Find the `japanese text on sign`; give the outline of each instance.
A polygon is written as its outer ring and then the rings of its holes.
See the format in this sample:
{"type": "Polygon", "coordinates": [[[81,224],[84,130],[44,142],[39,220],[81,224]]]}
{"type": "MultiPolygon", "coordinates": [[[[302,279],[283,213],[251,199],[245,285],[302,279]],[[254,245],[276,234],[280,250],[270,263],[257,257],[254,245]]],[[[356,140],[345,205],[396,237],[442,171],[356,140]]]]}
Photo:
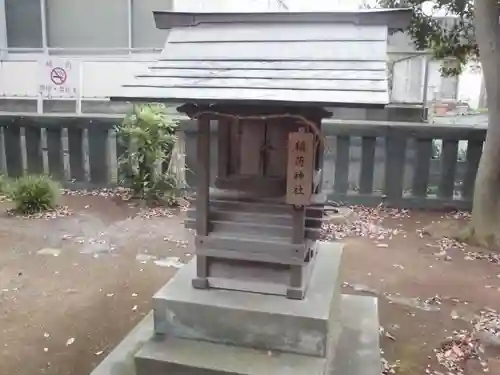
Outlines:
{"type": "Polygon", "coordinates": [[[287,186],[286,202],[289,204],[298,205],[309,205],[312,194],[313,174],[314,152],[314,135],[310,133],[297,133],[289,133],[288,148],[287,186]]]}
{"type": "Polygon", "coordinates": [[[74,98],[79,95],[80,87],[80,65],[78,62],[60,58],[51,58],[40,62],[39,76],[40,78],[38,90],[41,96],[45,98],[74,98]]]}

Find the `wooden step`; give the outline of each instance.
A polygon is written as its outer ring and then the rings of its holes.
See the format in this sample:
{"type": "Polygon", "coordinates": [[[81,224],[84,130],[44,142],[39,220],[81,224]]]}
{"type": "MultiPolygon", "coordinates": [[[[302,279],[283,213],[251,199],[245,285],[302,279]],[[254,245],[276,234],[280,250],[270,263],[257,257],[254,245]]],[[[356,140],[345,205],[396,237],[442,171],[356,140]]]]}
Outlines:
{"type": "Polygon", "coordinates": [[[262,233],[255,235],[246,233],[242,234],[231,232],[222,232],[218,233],[211,233],[207,236],[196,236],[195,241],[197,255],[209,256],[230,259],[234,259],[294,265],[302,265],[308,250],[314,246],[314,241],[309,241],[305,244],[293,244],[288,240],[283,238],[270,236],[262,233]]]}
{"type": "MultiPolygon", "coordinates": [[[[264,223],[246,222],[223,221],[217,220],[210,220],[209,225],[209,232],[219,233],[224,232],[229,232],[241,234],[260,235],[267,235],[273,237],[278,237],[286,239],[291,239],[293,234],[292,226],[272,225],[264,223]]],[[[314,228],[306,227],[305,234],[305,238],[313,240],[319,240],[321,237],[321,228],[314,228]]],[[[196,220],[188,218],[184,220],[186,228],[192,229],[196,229],[196,220]]]]}
{"type": "MultiPolygon", "coordinates": [[[[211,209],[209,215],[209,220],[216,221],[228,221],[242,223],[258,223],[265,225],[292,226],[292,218],[291,214],[256,213],[244,212],[230,210],[228,211],[211,209]]],[[[311,228],[320,228],[323,222],[323,218],[311,217],[306,217],[306,227],[311,228]]],[[[196,209],[188,209],[187,214],[187,218],[193,220],[196,218],[196,209]]]]}
{"type": "MultiPolygon", "coordinates": [[[[221,211],[232,211],[252,213],[262,213],[280,215],[292,215],[293,207],[283,202],[256,200],[243,200],[237,199],[231,200],[210,198],[209,208],[214,210],[221,211]]],[[[307,216],[317,218],[321,217],[324,211],[325,206],[321,204],[319,205],[313,205],[306,207],[307,216]]],[[[196,209],[196,200],[191,200],[191,208],[196,209]]]]}

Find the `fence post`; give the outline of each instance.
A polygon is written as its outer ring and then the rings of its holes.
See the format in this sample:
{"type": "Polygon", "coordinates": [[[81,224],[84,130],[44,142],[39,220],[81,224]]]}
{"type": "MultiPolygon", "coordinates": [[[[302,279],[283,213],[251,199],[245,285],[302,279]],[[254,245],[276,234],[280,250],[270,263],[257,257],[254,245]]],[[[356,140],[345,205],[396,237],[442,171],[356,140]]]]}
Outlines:
{"type": "Polygon", "coordinates": [[[335,165],[334,182],[334,193],[337,195],[347,195],[349,188],[349,181],[350,145],[350,137],[342,135],[343,136],[337,136],[336,149],[335,165]]]}
{"type": "Polygon", "coordinates": [[[26,138],[26,128],[24,127],[20,127],[20,136],[19,141],[20,151],[21,165],[22,175],[27,175],[28,173],[27,151],[26,138]]]}
{"type": "Polygon", "coordinates": [[[84,128],[82,134],[82,160],[83,164],[84,180],[87,183],[89,183],[91,179],[90,163],[89,150],[89,132],[88,128],[84,128]]]}
{"type": "Polygon", "coordinates": [[[427,197],[428,186],[429,184],[429,176],[432,156],[433,150],[433,139],[420,139],[420,138],[416,140],[416,161],[413,178],[412,187],[412,195],[418,197],[424,198],[427,197]]]}
{"type": "Polygon", "coordinates": [[[4,127],[0,125],[0,169],[1,173],[5,176],[8,176],[8,171],[6,154],[5,141],[4,127]]]}
{"type": "Polygon", "coordinates": [[[41,128],[40,131],[40,151],[42,158],[42,162],[43,172],[46,176],[50,174],[49,160],[48,155],[48,146],[47,133],[47,129],[45,128],[41,128]]]}
{"type": "Polygon", "coordinates": [[[71,181],[70,155],[69,145],[68,128],[63,128],[61,131],[61,147],[62,153],[63,169],[63,173],[65,181],[71,181]]]}
{"type": "Polygon", "coordinates": [[[109,129],[108,132],[106,152],[107,154],[108,179],[110,184],[115,185],[118,183],[118,171],[117,148],[117,138],[115,129],[109,129]]]}
{"type": "Polygon", "coordinates": [[[456,166],[457,162],[458,144],[458,140],[443,140],[443,143],[441,157],[441,177],[438,192],[438,197],[447,199],[452,198],[454,194],[455,178],[456,166]]]}
{"type": "Polygon", "coordinates": [[[385,152],[385,181],[384,192],[390,205],[399,205],[403,196],[404,172],[406,161],[406,144],[407,140],[403,133],[394,128],[390,128],[386,137],[385,152]]]}
{"type": "Polygon", "coordinates": [[[361,164],[359,180],[359,194],[373,194],[373,188],[375,164],[376,137],[362,137],[361,164]]]}

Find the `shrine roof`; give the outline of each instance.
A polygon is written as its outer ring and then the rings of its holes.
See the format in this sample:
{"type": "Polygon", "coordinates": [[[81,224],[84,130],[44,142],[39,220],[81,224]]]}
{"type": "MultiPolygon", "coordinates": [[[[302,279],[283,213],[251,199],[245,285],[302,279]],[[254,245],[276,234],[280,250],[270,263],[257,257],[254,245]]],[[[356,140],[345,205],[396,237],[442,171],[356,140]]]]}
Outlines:
{"type": "Polygon", "coordinates": [[[248,13],[193,13],[155,12],[156,27],[171,30],[160,58],[143,73],[131,78],[112,99],[130,101],[158,101],[176,103],[194,102],[201,103],[228,102],[242,102],[368,106],[389,104],[389,94],[386,62],[388,28],[401,28],[407,26],[412,11],[399,9],[395,10],[368,10],[352,12],[248,13]]]}

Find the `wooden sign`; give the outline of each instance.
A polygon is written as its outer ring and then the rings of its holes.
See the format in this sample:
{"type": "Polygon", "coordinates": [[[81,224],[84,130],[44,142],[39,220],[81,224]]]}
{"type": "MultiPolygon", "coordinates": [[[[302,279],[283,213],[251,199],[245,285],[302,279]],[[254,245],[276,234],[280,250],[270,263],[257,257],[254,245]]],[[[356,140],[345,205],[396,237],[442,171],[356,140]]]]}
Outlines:
{"type": "Polygon", "coordinates": [[[310,133],[302,133],[296,132],[289,134],[288,145],[287,178],[287,186],[286,203],[294,205],[309,205],[311,200],[313,180],[314,154],[314,135],[310,133]]]}

